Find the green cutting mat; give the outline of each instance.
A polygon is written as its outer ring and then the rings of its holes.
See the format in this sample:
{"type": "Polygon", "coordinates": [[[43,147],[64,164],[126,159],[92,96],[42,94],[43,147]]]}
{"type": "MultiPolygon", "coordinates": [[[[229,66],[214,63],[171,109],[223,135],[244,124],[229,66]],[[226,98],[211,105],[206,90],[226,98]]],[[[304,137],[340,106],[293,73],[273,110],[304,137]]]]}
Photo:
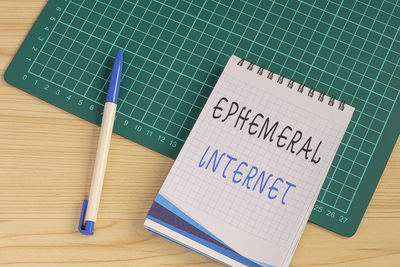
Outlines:
{"type": "Polygon", "coordinates": [[[124,62],[115,132],[173,158],[177,155],[229,57],[234,54],[273,71],[346,101],[356,109],[311,216],[311,221],[348,237],[355,232],[373,193],[399,133],[400,44],[399,40],[400,8],[396,1],[342,1],[281,1],[275,2],[257,1],[111,1],[54,0],[48,2],[5,74],[6,80],[13,85],[94,123],[99,124],[113,59],[118,48],[124,48],[124,62]]]}

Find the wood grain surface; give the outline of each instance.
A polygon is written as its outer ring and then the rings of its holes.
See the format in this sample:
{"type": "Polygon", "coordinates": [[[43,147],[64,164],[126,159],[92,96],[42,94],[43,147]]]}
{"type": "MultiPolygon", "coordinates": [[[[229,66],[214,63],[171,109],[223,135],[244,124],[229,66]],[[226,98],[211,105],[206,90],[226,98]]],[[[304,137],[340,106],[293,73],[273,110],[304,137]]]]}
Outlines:
{"type": "MultiPolygon", "coordinates": [[[[82,200],[88,196],[92,168],[94,163],[99,127],[81,119],[5,83],[1,74],[0,91],[0,264],[51,266],[61,265],[150,266],[168,265],[219,266],[206,258],[147,232],[143,227],[144,218],[172,164],[172,160],[133,142],[114,134],[112,139],[100,210],[94,236],[82,236],[77,230],[82,200]]],[[[306,229],[292,262],[292,266],[400,266],[400,150],[398,142],[359,229],[353,237],[345,238],[311,223],[307,224],[306,229]]],[[[0,68],[2,75],[46,2],[42,0],[1,0],[0,5],[0,68]]]]}

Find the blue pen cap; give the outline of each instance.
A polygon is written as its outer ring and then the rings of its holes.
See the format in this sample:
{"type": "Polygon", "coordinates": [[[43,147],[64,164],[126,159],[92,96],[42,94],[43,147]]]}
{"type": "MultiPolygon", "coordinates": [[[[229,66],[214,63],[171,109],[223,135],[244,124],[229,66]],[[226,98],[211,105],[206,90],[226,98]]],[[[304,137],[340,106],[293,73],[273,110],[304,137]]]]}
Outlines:
{"type": "Polygon", "coordinates": [[[106,102],[112,102],[116,104],[117,104],[119,89],[120,82],[121,78],[123,59],[123,50],[119,49],[115,59],[114,62],[110,79],[110,81],[108,89],[108,93],[106,98],[106,102]]]}
{"type": "Polygon", "coordinates": [[[81,214],[78,227],[79,232],[80,232],[83,234],[89,235],[93,235],[94,234],[93,231],[95,222],[87,220],[88,221],[84,222],[85,215],[88,203],[88,201],[86,200],[84,200],[82,205],[81,214]]]}

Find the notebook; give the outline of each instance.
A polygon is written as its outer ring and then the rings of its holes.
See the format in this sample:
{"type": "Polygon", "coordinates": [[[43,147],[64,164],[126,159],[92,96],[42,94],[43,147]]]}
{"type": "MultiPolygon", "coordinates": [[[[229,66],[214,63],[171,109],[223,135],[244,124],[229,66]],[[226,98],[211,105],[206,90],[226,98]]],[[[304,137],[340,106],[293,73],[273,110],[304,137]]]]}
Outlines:
{"type": "Polygon", "coordinates": [[[147,229],[222,263],[230,265],[285,266],[289,264],[335,154],[355,109],[340,101],[266,70],[233,55],[228,62],[148,213],[144,224],[147,229]]]}

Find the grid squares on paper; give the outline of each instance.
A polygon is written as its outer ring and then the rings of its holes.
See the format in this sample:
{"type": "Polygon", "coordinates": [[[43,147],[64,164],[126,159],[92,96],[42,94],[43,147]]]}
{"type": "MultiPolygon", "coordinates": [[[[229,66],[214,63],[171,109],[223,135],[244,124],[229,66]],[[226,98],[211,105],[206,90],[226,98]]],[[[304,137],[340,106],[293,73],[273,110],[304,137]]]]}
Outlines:
{"type": "Polygon", "coordinates": [[[125,49],[124,72],[118,112],[137,122],[148,125],[180,140],[185,140],[230,55],[235,54],[277,73],[282,74],[340,99],[344,99],[356,110],[317,201],[347,214],[359,188],[388,118],[399,96],[400,71],[399,66],[400,53],[399,30],[399,4],[391,1],[344,1],[340,3],[325,1],[277,1],[269,3],[262,1],[232,1],[228,3],[212,0],[199,3],[185,0],[171,3],[160,0],[135,2],[110,0],[96,1],[71,0],[63,11],[59,21],[49,34],[46,42],[29,68],[29,73],[58,85],[75,94],[92,100],[101,107],[105,98],[105,92],[112,63],[112,53],[118,47],[125,49]]]}
{"type": "MultiPolygon", "coordinates": [[[[190,210],[184,210],[191,218],[196,218],[196,210],[200,210],[222,222],[226,223],[259,239],[271,241],[278,246],[286,248],[290,246],[311,203],[312,196],[318,192],[319,186],[345,130],[346,122],[341,123],[333,123],[328,119],[321,116],[314,110],[310,110],[299,101],[299,105],[290,105],[284,98],[265,93],[266,88],[257,88],[246,82],[244,78],[231,76],[228,72],[215,88],[215,93],[199,119],[177,161],[171,170],[160,192],[164,196],[171,200],[179,207],[190,205],[190,210]],[[265,111],[268,106],[268,116],[272,121],[279,120],[279,125],[289,125],[296,129],[301,129],[304,135],[311,135],[318,140],[323,140],[324,145],[320,155],[324,160],[318,165],[305,160],[296,156],[268,141],[248,135],[247,130],[239,131],[240,127],[232,128],[233,123],[212,120],[213,106],[222,96],[252,110],[256,113],[265,111]],[[208,145],[210,150],[205,158],[206,163],[214,150],[218,149],[220,154],[225,153],[238,159],[237,163],[243,160],[249,164],[243,171],[243,179],[252,165],[266,171],[267,175],[272,173],[291,182],[296,181],[295,196],[287,200],[285,206],[275,199],[268,199],[267,194],[268,189],[261,195],[257,191],[246,190],[241,183],[237,184],[232,184],[232,166],[227,172],[227,178],[222,178],[222,170],[227,162],[222,162],[220,167],[215,173],[210,169],[198,168],[198,164],[208,145]]],[[[332,113],[341,111],[332,110],[332,113]]]]}

